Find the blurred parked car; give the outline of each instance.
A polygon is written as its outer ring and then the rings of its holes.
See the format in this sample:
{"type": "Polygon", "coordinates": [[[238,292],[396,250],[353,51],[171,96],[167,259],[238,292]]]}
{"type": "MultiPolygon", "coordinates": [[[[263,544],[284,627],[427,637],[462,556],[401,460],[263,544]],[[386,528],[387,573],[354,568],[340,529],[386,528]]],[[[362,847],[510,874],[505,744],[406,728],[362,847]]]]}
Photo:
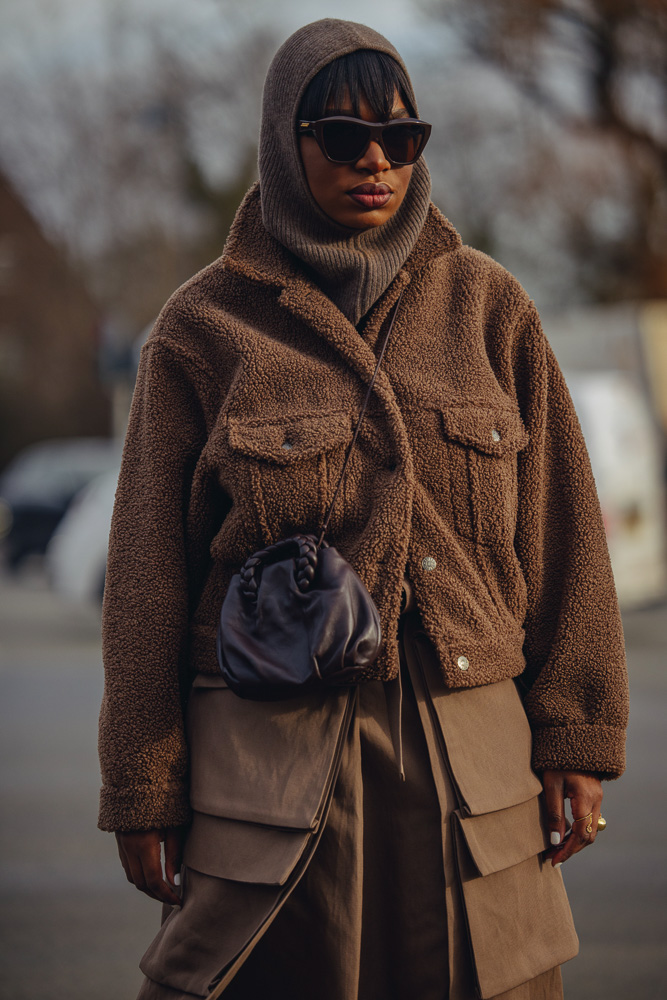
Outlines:
{"type": "Polygon", "coordinates": [[[49,439],[32,445],[19,453],[7,466],[0,477],[0,537],[6,561],[10,568],[16,569],[25,557],[34,553],[43,554],[54,530],[77,492],[98,475],[119,465],[122,446],[119,442],[104,438],[91,438],[49,439]]]}
{"type": "Polygon", "coordinates": [[[565,373],[585,437],[600,499],[616,586],[621,606],[625,608],[641,606],[663,598],[667,590],[667,564],[666,495],[664,479],[664,444],[644,395],[631,378],[619,372],[565,373]]]}
{"type": "Polygon", "coordinates": [[[109,533],[119,470],[118,468],[95,478],[76,495],[62,519],[56,528],[46,550],[45,563],[48,576],[53,587],[66,598],[79,602],[101,601],[103,595],[109,533]]]}

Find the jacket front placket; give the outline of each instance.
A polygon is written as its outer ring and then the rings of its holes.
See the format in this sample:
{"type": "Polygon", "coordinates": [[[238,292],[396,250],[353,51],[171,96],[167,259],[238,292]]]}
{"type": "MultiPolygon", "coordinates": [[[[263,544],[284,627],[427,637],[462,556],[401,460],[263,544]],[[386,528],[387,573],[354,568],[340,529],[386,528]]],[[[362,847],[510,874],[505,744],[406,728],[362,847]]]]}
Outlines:
{"type": "MultiPolygon", "coordinates": [[[[305,281],[296,278],[288,281],[278,297],[278,305],[288,310],[335,350],[347,368],[358,376],[365,390],[370,383],[377,363],[377,358],[370,346],[351,323],[324,294],[305,281]]],[[[396,528],[404,542],[401,554],[401,574],[407,560],[407,550],[410,531],[412,499],[412,485],[414,480],[413,461],[406,427],[387,368],[387,353],[374,383],[371,405],[375,403],[385,424],[383,431],[395,455],[398,474],[395,487],[397,503],[395,510],[397,521],[396,528]]],[[[372,317],[372,329],[379,331],[402,291],[410,282],[409,272],[402,270],[383,297],[379,307],[372,317]]],[[[394,330],[401,325],[401,309],[399,304],[394,330]]]]}

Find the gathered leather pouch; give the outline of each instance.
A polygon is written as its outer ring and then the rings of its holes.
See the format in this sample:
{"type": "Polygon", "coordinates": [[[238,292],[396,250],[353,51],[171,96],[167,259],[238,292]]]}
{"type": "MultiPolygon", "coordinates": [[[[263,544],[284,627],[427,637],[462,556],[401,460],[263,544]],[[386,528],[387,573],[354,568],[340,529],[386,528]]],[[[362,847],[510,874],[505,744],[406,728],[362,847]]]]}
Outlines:
{"type": "Polygon", "coordinates": [[[379,654],[382,642],[379,613],[363,581],[336,548],[324,542],[324,534],[352,452],[395,319],[401,296],[398,298],[346,457],[318,539],[314,534],[296,534],[253,554],[232,578],[221,608],[216,647],[220,669],[231,690],[240,697],[258,700],[278,700],[296,696],[325,685],[348,685],[358,683],[379,654]]]}

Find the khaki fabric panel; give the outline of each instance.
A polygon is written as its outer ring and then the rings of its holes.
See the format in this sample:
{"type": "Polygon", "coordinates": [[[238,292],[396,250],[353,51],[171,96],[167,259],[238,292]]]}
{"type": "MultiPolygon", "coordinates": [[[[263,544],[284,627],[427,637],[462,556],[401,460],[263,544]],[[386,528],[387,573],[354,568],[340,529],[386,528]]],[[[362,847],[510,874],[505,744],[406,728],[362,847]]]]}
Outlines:
{"type": "Polygon", "coordinates": [[[322,805],[323,793],[329,782],[336,748],[348,701],[348,690],[319,692],[281,702],[257,702],[239,698],[228,688],[196,686],[192,689],[188,706],[188,737],[191,758],[190,799],[194,811],[216,816],[297,830],[314,829],[322,805]]]}
{"type": "Polygon", "coordinates": [[[204,997],[208,995],[210,985],[223,969],[235,960],[275,914],[285,890],[280,887],[242,884],[203,875],[186,867],[183,871],[183,906],[173,908],[140,962],[141,971],[156,982],[174,989],[204,997]],[[224,928],[224,934],[210,935],[211,925],[224,928]]]}
{"type": "Polygon", "coordinates": [[[495,812],[477,816],[463,817],[459,815],[459,823],[469,851],[480,874],[487,875],[519,863],[529,857],[541,853],[549,846],[549,834],[545,820],[543,795],[541,795],[515,806],[495,812]]]}
{"type": "Polygon", "coordinates": [[[479,994],[482,1000],[488,1000],[522,983],[530,980],[576,956],[579,944],[561,874],[538,855],[528,858],[520,863],[481,877],[469,853],[458,816],[454,814],[453,819],[456,859],[479,994]]]}
{"type": "Polygon", "coordinates": [[[195,812],[185,845],[184,864],[204,874],[233,881],[274,885],[283,885],[302,854],[312,834],[310,830],[299,831],[285,830],[195,812]]]}
{"type": "Polygon", "coordinates": [[[445,686],[432,643],[424,632],[417,629],[412,637],[428,686],[430,699],[442,733],[453,778],[460,796],[462,809],[466,814],[475,816],[504,809],[532,799],[542,791],[541,782],[531,768],[532,737],[529,723],[514,681],[509,679],[490,685],[461,689],[452,689],[445,686]]]}

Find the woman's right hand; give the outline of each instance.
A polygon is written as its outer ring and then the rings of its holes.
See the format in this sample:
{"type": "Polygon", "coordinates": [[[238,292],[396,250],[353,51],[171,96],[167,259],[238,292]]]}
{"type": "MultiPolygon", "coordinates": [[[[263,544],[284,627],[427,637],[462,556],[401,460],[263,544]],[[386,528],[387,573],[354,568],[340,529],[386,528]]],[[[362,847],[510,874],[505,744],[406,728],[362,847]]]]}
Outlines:
{"type": "Polygon", "coordinates": [[[172,905],[181,905],[181,900],[172,887],[180,883],[180,871],[186,827],[182,826],[142,831],[115,832],[120,859],[127,879],[141,891],[159,901],[172,905]],[[161,841],[165,843],[165,870],[163,874],[161,856],[161,841]]]}

